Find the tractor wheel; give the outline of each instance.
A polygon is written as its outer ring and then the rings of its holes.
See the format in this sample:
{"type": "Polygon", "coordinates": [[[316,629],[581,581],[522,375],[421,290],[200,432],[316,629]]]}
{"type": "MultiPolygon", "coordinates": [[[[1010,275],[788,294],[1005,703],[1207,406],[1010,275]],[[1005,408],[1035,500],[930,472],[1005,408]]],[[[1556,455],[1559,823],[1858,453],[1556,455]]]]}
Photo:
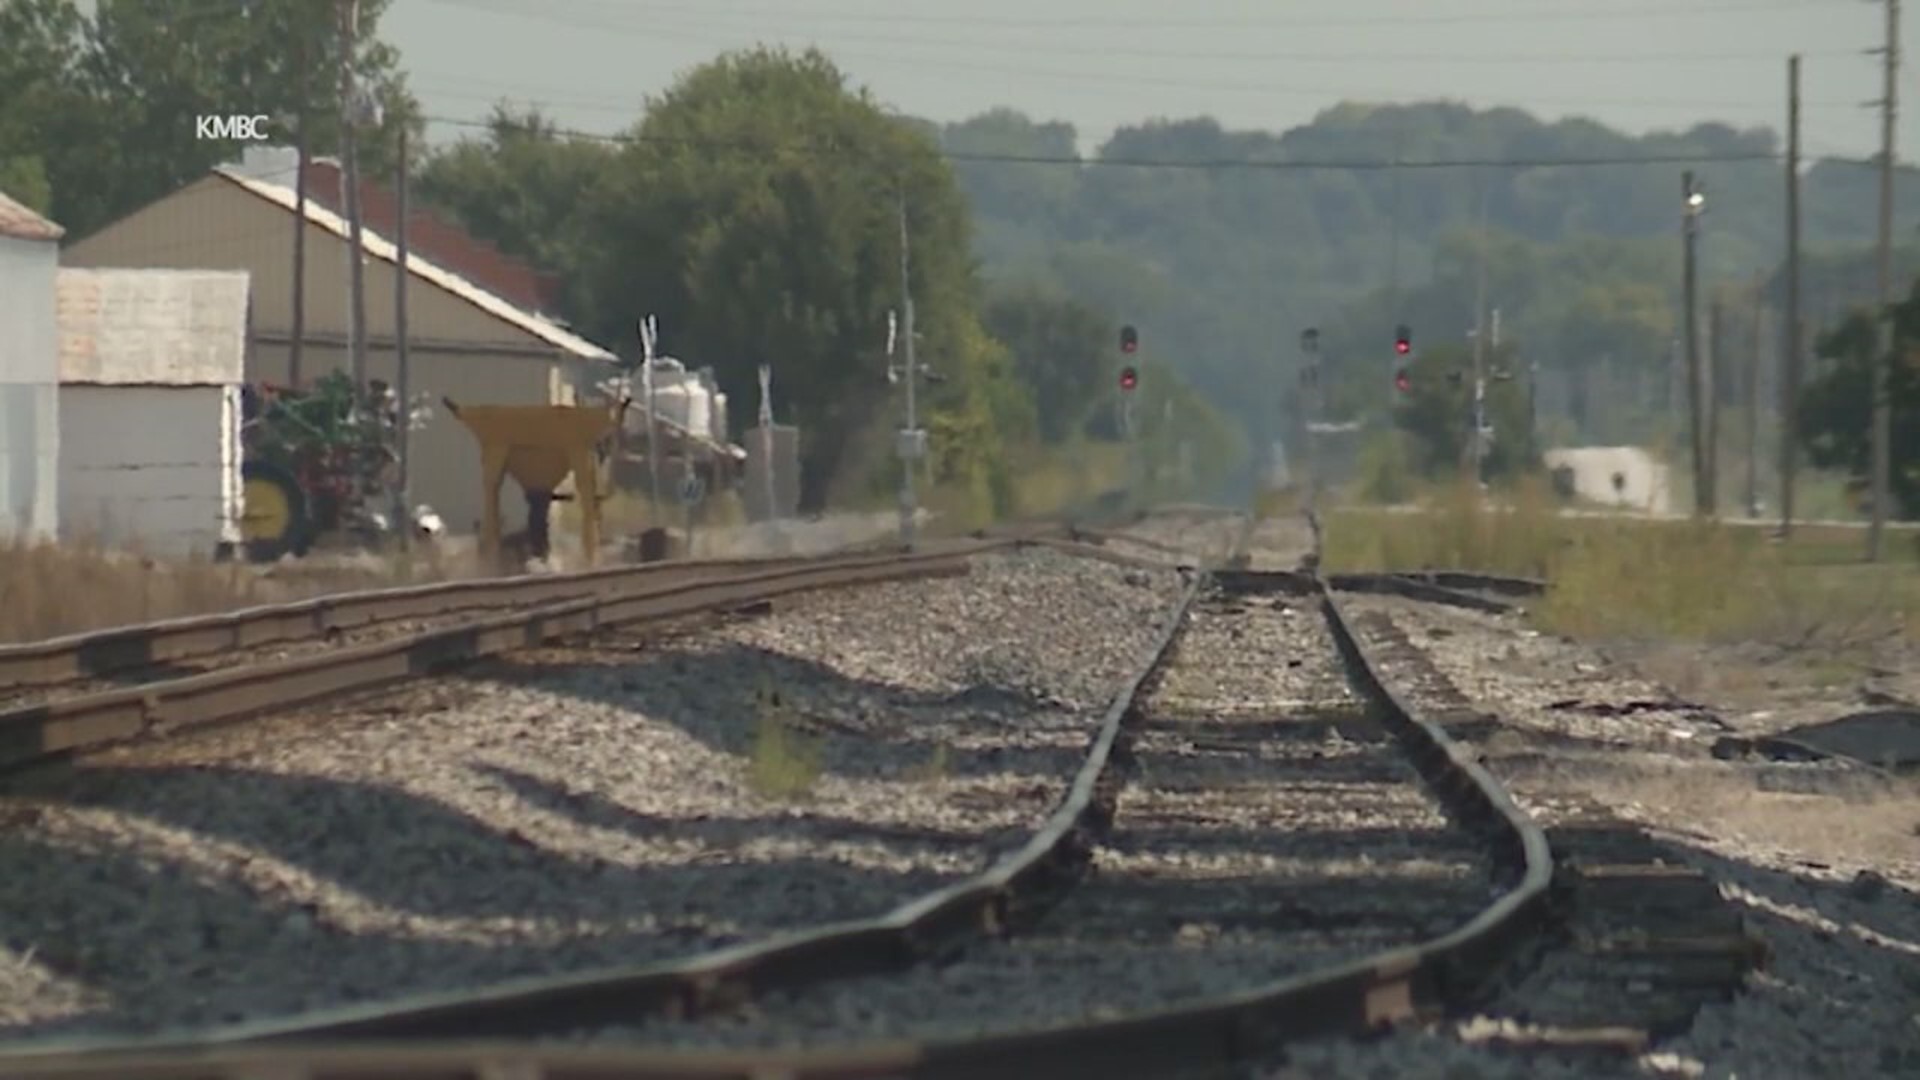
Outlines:
{"type": "Polygon", "coordinates": [[[265,462],[248,462],[243,465],[243,512],[241,534],[249,559],[256,562],[272,562],[288,554],[303,555],[309,546],[307,500],[293,474],[280,466],[265,462]]]}

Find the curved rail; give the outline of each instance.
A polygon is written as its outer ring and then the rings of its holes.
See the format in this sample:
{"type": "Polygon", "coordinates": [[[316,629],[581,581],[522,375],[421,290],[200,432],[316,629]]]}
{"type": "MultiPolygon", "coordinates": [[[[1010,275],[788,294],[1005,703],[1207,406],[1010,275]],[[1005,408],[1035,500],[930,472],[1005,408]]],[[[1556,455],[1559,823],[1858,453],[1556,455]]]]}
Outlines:
{"type": "Polygon", "coordinates": [[[598,1077],[1102,1077],[1234,1063],[1298,1037],[1359,1032],[1406,1020],[1459,999],[1499,972],[1510,954],[1545,922],[1553,866],[1544,834],[1444,730],[1416,714],[1369,662],[1332,591],[1317,577],[1289,572],[1230,570],[1196,577],[1152,654],[1111,705],[1079,774],[1059,809],[1023,849],[981,874],[871,920],[844,923],[703,956],[690,963],[522,983],[477,994],[456,994],[245,1027],[188,1043],[85,1043],[0,1054],[0,1075],[81,1078],[237,1077],[273,1065],[294,1065],[309,1079],[371,1075],[463,1078],[501,1075],[503,1065],[529,1080],[598,1077]],[[1281,592],[1316,597],[1354,673],[1451,815],[1489,837],[1507,889],[1466,924],[1441,937],[1251,991],[1115,1019],[979,1038],[882,1043],[813,1052],[674,1052],[517,1046],[496,1042],[433,1046],[300,1046],[300,1039],[395,1039],[541,1033],[627,1019],[650,1007],[682,1015],[737,1003],[765,989],[903,966],[933,955],[956,938],[1003,927],[1079,868],[1089,835],[1109,821],[1117,789],[1109,773],[1123,746],[1126,726],[1162,669],[1195,598],[1210,579],[1235,592],[1281,592]]]}

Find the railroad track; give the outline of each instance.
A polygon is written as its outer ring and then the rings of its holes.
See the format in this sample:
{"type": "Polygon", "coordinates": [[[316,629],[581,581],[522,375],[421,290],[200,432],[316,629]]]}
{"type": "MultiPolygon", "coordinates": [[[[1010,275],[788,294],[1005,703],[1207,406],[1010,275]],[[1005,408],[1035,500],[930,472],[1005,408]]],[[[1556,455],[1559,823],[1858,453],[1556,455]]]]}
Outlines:
{"type": "MultiPolygon", "coordinates": [[[[106,1047],[75,1059],[71,1047],[0,1057],[0,1076],[229,1077],[296,1060],[307,1078],[383,1075],[514,1076],[1130,1076],[1249,1060],[1295,1037],[1359,1032],[1444,1008],[1476,990],[1543,921],[1550,867],[1544,839],[1486,775],[1384,683],[1349,629],[1337,599],[1314,577],[1278,571],[1226,570],[1194,578],[1098,725],[1070,787],[1041,828],[983,870],[944,883],[882,916],[777,935],[677,962],[542,980],[256,1025],[184,1044],[106,1047]],[[839,1031],[857,1041],[814,1050],[665,1051],[564,1044],[627,1037],[711,1045],[727,1017],[760,1017],[758,1028],[722,1034],[734,1044],[781,1029],[779,1014],[805,1029],[826,1001],[858,1015],[865,994],[868,1031],[839,1031]],[[914,1023],[915,1011],[946,1014],[933,995],[942,987],[993,1000],[968,1030],[914,1023]],[[1071,970],[1082,993],[1033,996],[1032,977],[1071,970]],[[549,1039],[537,1045],[417,1043],[480,1036],[549,1039]],[[1370,858],[1373,890],[1353,888],[1355,846],[1370,858]],[[1372,706],[1366,710],[1335,676],[1337,653],[1372,706]],[[947,962],[937,977],[897,978],[933,960],[947,962]],[[1151,913],[1177,907],[1177,925],[1151,913]],[[1149,969],[1162,977],[1122,982],[1149,969]]],[[[1235,563],[1257,548],[1250,525],[1224,554],[1235,563]]]]}

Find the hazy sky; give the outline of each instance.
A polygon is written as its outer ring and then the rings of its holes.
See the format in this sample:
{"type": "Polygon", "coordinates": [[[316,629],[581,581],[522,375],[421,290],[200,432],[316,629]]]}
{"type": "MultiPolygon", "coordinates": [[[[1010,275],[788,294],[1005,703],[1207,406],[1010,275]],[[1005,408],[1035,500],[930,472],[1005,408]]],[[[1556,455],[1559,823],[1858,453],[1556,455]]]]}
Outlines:
{"type": "MultiPolygon", "coordinates": [[[[1550,118],[1581,114],[1636,133],[1711,120],[1784,129],[1787,54],[1803,54],[1803,140],[1809,153],[1865,155],[1878,147],[1878,114],[1862,105],[1880,94],[1878,47],[1884,31],[1883,6],[1870,0],[1296,0],[441,0],[395,0],[380,29],[401,50],[416,93],[435,117],[482,119],[497,99],[539,103],[566,127],[611,133],[634,119],[644,98],[723,50],[760,44],[817,45],[884,101],[912,114],[953,121],[1001,104],[1076,124],[1089,148],[1116,126],[1151,118],[1210,114],[1230,127],[1286,129],[1340,100],[1397,101],[1446,97],[1481,106],[1511,104],[1550,118]]],[[[1903,110],[1897,151],[1904,161],[1920,160],[1920,69],[1908,64],[1900,79],[1903,110]]],[[[438,124],[434,140],[459,133],[438,124]]]]}

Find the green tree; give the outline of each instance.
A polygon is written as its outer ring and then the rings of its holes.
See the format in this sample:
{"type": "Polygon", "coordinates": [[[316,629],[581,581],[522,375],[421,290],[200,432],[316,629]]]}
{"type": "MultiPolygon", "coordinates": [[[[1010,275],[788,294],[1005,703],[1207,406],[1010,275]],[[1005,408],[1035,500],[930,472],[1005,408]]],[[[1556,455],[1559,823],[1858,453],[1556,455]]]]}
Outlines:
{"type": "MultiPolygon", "coordinates": [[[[1465,461],[1472,429],[1474,370],[1472,352],[1464,346],[1448,343],[1426,349],[1408,368],[1411,387],[1395,410],[1395,424],[1413,440],[1414,465],[1426,476],[1442,476],[1457,472],[1465,461]]],[[[1527,453],[1527,409],[1522,379],[1514,377],[1514,348],[1505,342],[1486,356],[1486,418],[1492,429],[1482,474],[1487,480],[1514,475],[1532,465],[1527,453]]]]}
{"type": "MultiPolygon", "coordinates": [[[[338,81],[340,42],[330,6],[301,0],[254,0],[240,7],[211,7],[196,0],[99,0],[90,20],[69,0],[11,0],[0,12],[0,91],[0,143],[0,162],[36,159],[50,191],[52,213],[75,235],[83,235],[199,177],[236,151],[231,145],[194,139],[194,117],[206,113],[265,114],[275,118],[271,135],[290,143],[291,118],[301,107],[307,111],[310,145],[315,153],[337,153],[340,131],[338,81]]],[[[361,83],[383,108],[380,128],[362,133],[362,166],[375,175],[392,169],[400,127],[423,130],[419,107],[406,91],[395,51],[377,40],[377,22],[388,0],[362,0],[354,64],[361,83]]]]}
{"type": "Polygon", "coordinates": [[[1803,387],[1796,427],[1814,467],[1841,470],[1851,477],[1857,491],[1868,484],[1871,459],[1871,381],[1875,361],[1886,364],[1891,408],[1890,511],[1901,518],[1920,517],[1920,285],[1918,281],[1908,297],[1893,307],[1896,344],[1891,356],[1881,353],[1875,317],[1870,311],[1857,310],[1816,342],[1816,354],[1826,362],[1822,370],[1803,387]]]}
{"type": "Polygon", "coordinates": [[[802,503],[820,508],[843,470],[866,473],[854,450],[891,415],[882,348],[888,310],[900,306],[898,200],[904,194],[921,354],[928,365],[950,377],[925,398],[935,413],[949,413],[949,437],[980,441],[968,467],[989,472],[996,437],[981,428],[994,369],[985,335],[977,333],[967,211],[950,169],[924,133],[889,116],[821,54],[758,50],[727,55],[690,73],[650,107],[594,198],[592,253],[582,305],[588,325],[606,340],[624,340],[641,305],[661,313],[663,342],[680,356],[712,363],[729,387],[751,387],[757,364],[773,366],[781,415],[803,428],[802,503]]]}
{"type": "Polygon", "coordinates": [[[1012,369],[1033,400],[1039,436],[1048,443],[1062,443],[1082,430],[1093,409],[1099,391],[1109,383],[1109,374],[1116,369],[1117,324],[1093,309],[1064,297],[1058,290],[1030,286],[999,291],[991,295],[983,311],[984,326],[1011,353],[1012,369]]]}

